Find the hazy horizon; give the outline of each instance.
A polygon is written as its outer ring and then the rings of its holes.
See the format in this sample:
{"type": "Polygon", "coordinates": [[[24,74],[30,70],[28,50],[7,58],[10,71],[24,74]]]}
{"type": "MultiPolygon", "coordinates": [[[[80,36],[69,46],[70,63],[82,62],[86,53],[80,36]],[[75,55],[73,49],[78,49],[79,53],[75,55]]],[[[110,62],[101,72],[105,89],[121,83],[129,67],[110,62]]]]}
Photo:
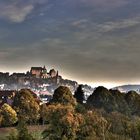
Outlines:
{"type": "MultiPolygon", "coordinates": [[[[113,82],[106,82],[108,81],[104,82],[100,81],[89,82],[79,81],[79,80],[74,78],[67,75],[64,75],[61,70],[60,70],[56,68],[55,69],[59,71],[59,74],[63,77],[61,78],[72,80],[78,82],[78,84],[85,84],[89,85],[94,88],[99,86],[103,86],[109,89],[112,88],[119,86],[126,85],[140,85],[140,83],[138,82],[129,82],[131,83],[128,82],[116,83],[112,81],[113,82]]],[[[6,71],[0,71],[3,72],[9,72],[11,74],[15,72],[15,73],[19,73],[17,72],[21,73],[25,73],[30,70],[31,67],[29,67],[24,70],[16,70],[10,71],[6,70],[8,71],[4,70],[6,71]]],[[[49,70],[54,68],[55,67],[50,67],[46,70],[50,71],[49,70]]],[[[43,65],[44,66],[39,65],[40,68],[41,67],[45,66],[43,65]]],[[[38,66],[34,66],[37,67],[39,67],[38,66]]]]}
{"type": "Polygon", "coordinates": [[[60,71],[60,74],[65,78],[75,80],[81,83],[93,85],[102,85],[108,87],[108,88],[120,85],[129,84],[140,84],[140,66],[139,62],[140,58],[140,7],[140,0],[71,0],[29,0],[22,0],[18,1],[8,0],[1,0],[0,3],[0,71],[4,71],[15,72],[13,71],[26,72],[32,66],[41,66],[46,65],[47,68],[54,68],[60,71]]]}

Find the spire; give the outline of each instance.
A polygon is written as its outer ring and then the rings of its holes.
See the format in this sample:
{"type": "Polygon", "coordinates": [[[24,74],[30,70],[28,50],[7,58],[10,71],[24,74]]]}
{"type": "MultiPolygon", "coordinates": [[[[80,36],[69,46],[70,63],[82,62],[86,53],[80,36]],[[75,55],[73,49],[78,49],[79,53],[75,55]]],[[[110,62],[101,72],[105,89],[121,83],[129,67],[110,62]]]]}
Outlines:
{"type": "Polygon", "coordinates": [[[57,72],[56,77],[58,77],[59,76],[58,69],[57,72]]]}
{"type": "Polygon", "coordinates": [[[45,71],[46,69],[45,64],[43,68],[45,71]]]}

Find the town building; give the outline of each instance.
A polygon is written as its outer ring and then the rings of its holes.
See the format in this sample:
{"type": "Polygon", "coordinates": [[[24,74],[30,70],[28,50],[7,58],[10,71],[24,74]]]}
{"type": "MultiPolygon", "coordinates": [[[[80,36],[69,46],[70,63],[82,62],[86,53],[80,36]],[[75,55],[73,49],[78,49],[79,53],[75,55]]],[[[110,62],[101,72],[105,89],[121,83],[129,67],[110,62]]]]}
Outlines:
{"type": "Polygon", "coordinates": [[[16,92],[12,90],[4,90],[0,91],[0,106],[1,106],[5,103],[10,104],[8,105],[12,105],[14,97],[15,97],[16,92]]]}
{"type": "Polygon", "coordinates": [[[41,78],[46,79],[48,77],[47,74],[47,70],[45,66],[43,67],[31,67],[30,73],[32,73],[30,74],[36,78],[41,78]]]}
{"type": "Polygon", "coordinates": [[[49,76],[52,78],[56,77],[58,75],[58,71],[56,71],[53,69],[51,69],[49,73],[49,76]]]}
{"type": "Polygon", "coordinates": [[[30,73],[31,75],[32,76],[36,78],[40,78],[44,79],[57,77],[58,75],[58,71],[55,71],[55,69],[51,69],[48,74],[47,71],[47,70],[45,66],[43,67],[31,67],[30,73]]]}

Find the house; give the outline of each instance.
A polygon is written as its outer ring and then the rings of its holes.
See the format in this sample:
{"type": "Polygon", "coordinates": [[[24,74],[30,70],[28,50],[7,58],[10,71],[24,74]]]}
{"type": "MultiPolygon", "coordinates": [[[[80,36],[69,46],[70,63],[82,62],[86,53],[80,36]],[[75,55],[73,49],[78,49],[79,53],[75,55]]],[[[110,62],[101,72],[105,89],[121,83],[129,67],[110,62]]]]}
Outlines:
{"type": "Polygon", "coordinates": [[[16,91],[10,90],[4,90],[0,91],[0,106],[1,106],[5,103],[10,104],[8,105],[12,105],[14,97],[15,97],[16,91]]]}

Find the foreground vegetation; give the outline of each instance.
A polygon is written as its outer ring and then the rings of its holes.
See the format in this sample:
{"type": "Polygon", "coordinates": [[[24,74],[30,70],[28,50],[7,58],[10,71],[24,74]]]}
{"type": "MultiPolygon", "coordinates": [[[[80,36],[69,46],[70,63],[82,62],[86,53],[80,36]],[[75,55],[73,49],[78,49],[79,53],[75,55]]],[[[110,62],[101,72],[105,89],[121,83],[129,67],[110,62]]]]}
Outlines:
{"type": "Polygon", "coordinates": [[[87,103],[83,103],[84,99],[84,93],[81,84],[76,90],[74,97],[68,87],[62,86],[55,90],[53,97],[49,104],[45,104],[39,105],[37,98],[35,98],[30,90],[24,89],[18,92],[16,95],[12,106],[5,104],[1,107],[0,112],[0,127],[15,126],[15,131],[11,133],[7,136],[5,136],[5,140],[39,140],[43,139],[50,140],[140,140],[140,112],[139,114],[140,106],[140,95],[133,91],[126,94],[120,92],[116,90],[109,90],[103,87],[96,88],[92,95],[87,99],[87,103]],[[45,127],[42,131],[37,131],[40,133],[38,136],[34,134],[26,127],[30,125],[41,125],[45,127]]]}

